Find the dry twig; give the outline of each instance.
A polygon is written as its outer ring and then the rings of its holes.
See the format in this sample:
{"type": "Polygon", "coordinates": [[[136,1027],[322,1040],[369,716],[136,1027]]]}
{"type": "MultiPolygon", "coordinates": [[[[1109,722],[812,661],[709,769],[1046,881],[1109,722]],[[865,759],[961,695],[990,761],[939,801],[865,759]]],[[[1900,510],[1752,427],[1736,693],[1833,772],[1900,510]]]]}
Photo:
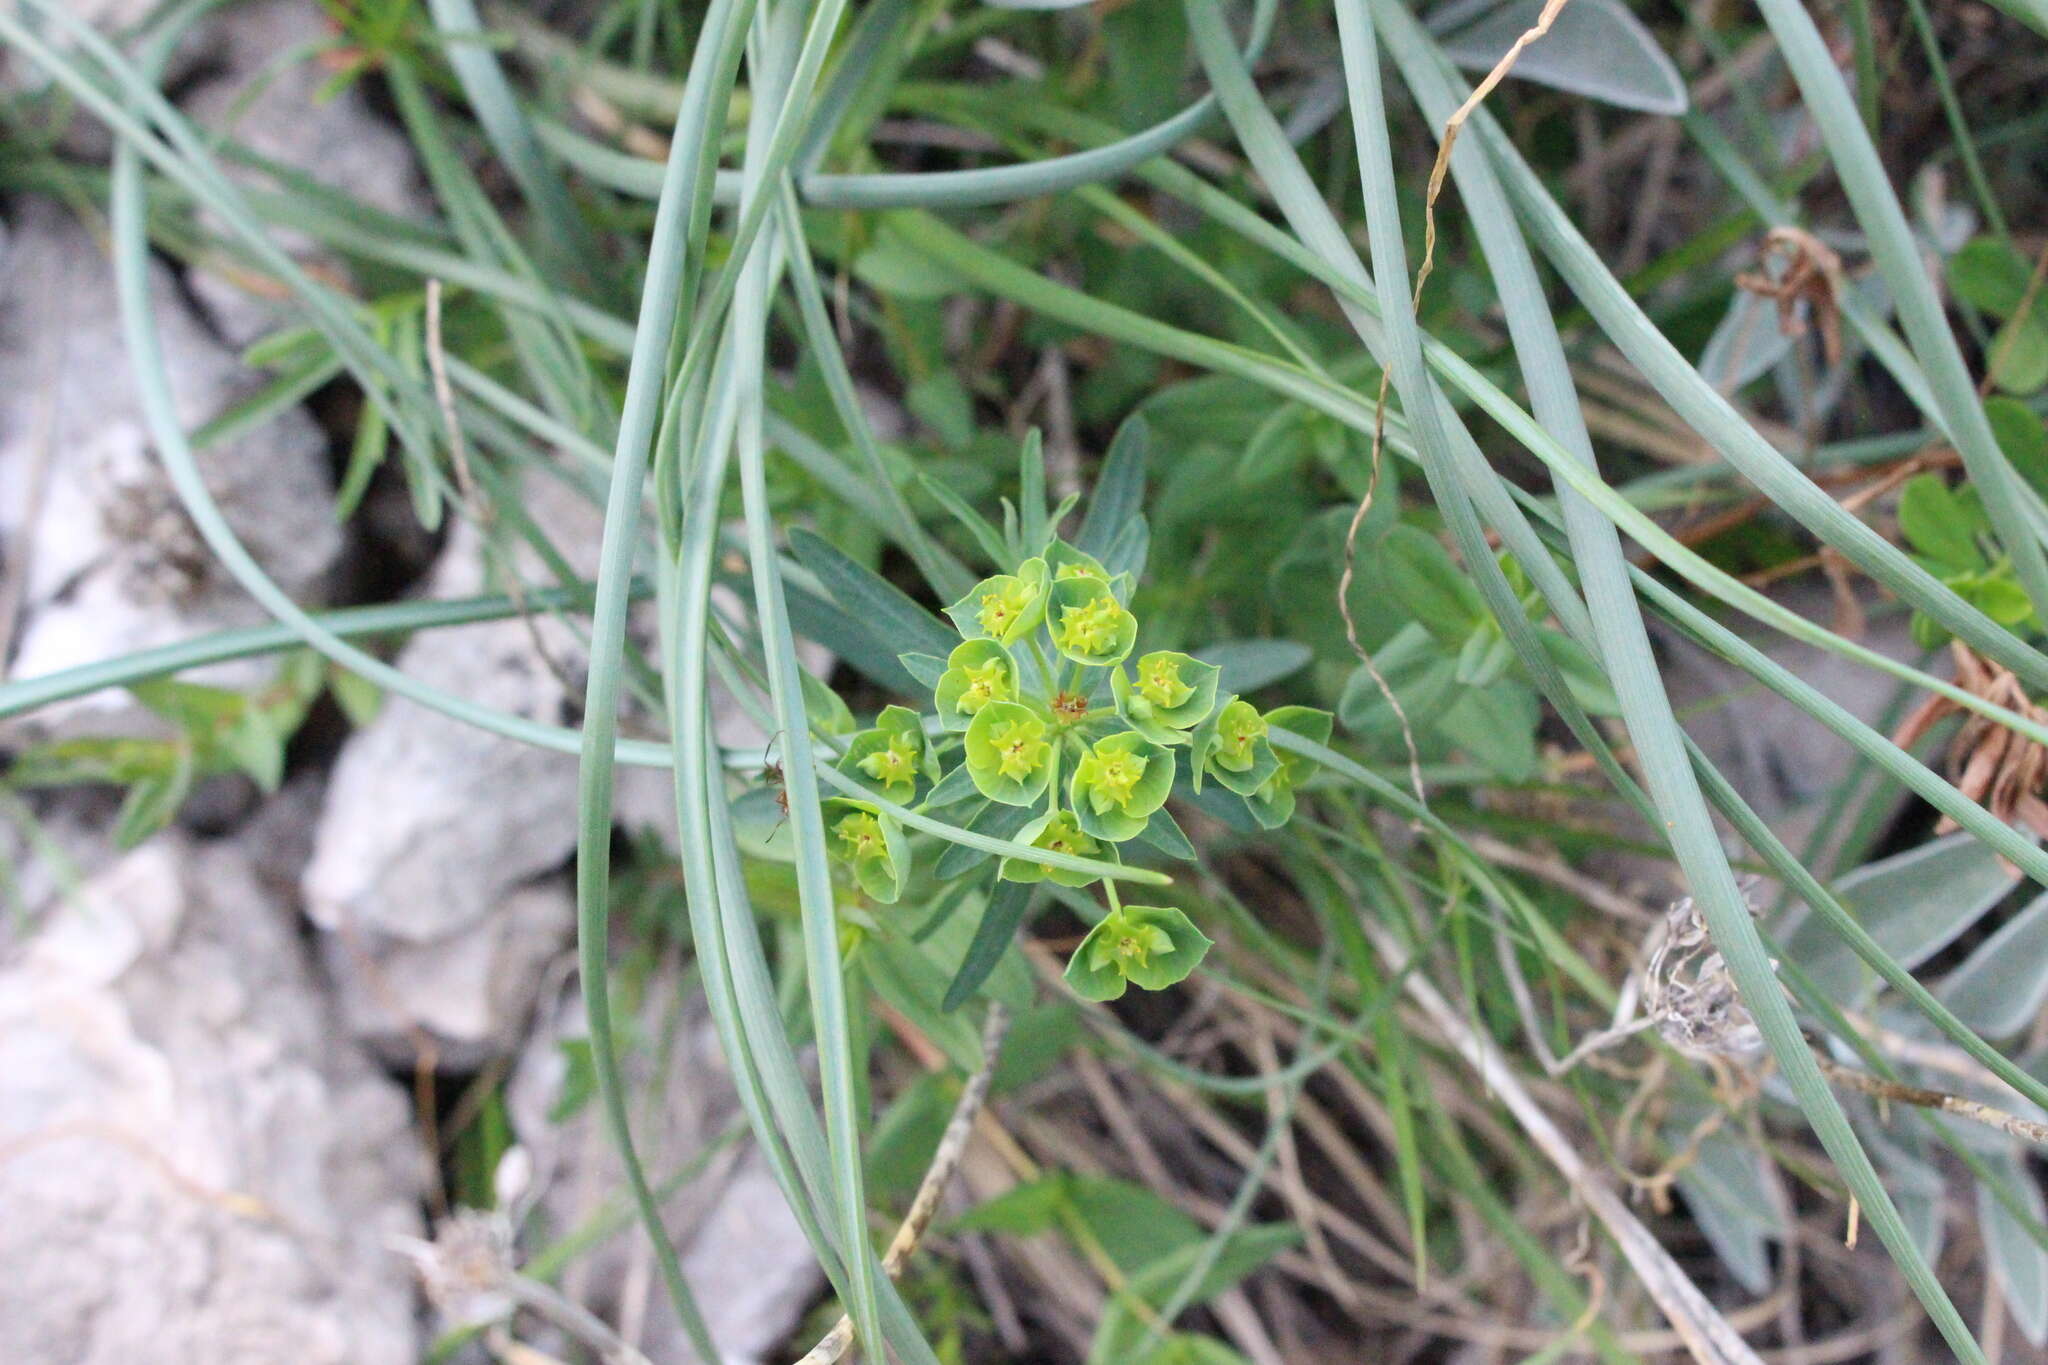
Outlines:
{"type": "MultiPolygon", "coordinates": [[[[942,1195],[963,1156],[991,1082],[1001,1044],[1009,1026],[1008,1010],[998,1002],[990,1001],[983,1032],[983,1059],[981,1068],[969,1078],[955,1106],[936,1151],[906,1215],[882,1258],[884,1272],[896,1279],[936,1213],[942,1195]]],[[[835,1365],[853,1343],[853,1326],[850,1316],[844,1316],[795,1365],[835,1365]]]]}

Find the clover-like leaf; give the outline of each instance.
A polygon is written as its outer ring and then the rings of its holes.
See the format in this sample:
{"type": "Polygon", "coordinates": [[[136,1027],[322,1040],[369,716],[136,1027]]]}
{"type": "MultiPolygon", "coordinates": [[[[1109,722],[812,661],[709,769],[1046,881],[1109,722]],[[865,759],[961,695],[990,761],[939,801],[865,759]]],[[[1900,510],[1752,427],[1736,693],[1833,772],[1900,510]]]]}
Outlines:
{"type": "MultiPolygon", "coordinates": [[[[1082,857],[1116,860],[1116,853],[1083,830],[1068,811],[1055,811],[1032,821],[1017,836],[1018,841],[1048,851],[1082,857]]],[[[1023,859],[1004,857],[999,865],[998,875],[1001,879],[1023,883],[1035,883],[1048,878],[1060,885],[1077,888],[1092,884],[1097,879],[1095,875],[1023,859]]]]}
{"type": "Polygon", "coordinates": [[[1093,1001],[1115,1000],[1124,994],[1128,983],[1147,990],[1162,990],[1186,978],[1202,960],[1212,943],[1180,910],[1169,907],[1127,906],[1112,912],[1093,928],[1076,949],[1065,972],[1065,980],[1078,995],[1093,1001]]]}
{"type": "Polygon", "coordinates": [[[997,574],[983,580],[945,611],[965,638],[990,638],[1005,646],[1016,643],[1044,620],[1048,599],[1049,569],[1044,559],[1034,557],[1023,562],[1014,574],[997,574]]]}
{"type": "Polygon", "coordinates": [[[1047,622],[1055,645],[1062,656],[1091,667],[1119,664],[1128,655],[1136,640],[1137,624],[1135,617],[1119,602],[1109,582],[1089,576],[1077,576],[1053,583],[1047,622]]]}
{"type": "Polygon", "coordinates": [[[1045,790],[1052,777],[1057,754],[1051,720],[1030,707],[1015,701],[990,702],[979,710],[967,728],[964,744],[965,763],[978,790],[993,801],[1015,806],[1030,806],[1045,790]]]}
{"type": "MultiPolygon", "coordinates": [[[[1275,749],[1277,764],[1271,776],[1245,799],[1250,812],[1263,828],[1278,828],[1292,818],[1296,804],[1295,788],[1316,766],[1311,760],[1287,750],[1275,749]]],[[[1283,730],[1327,746],[1333,731],[1333,715],[1328,711],[1302,706],[1284,706],[1267,713],[1265,719],[1270,728],[1283,730]]]]}
{"type": "Polygon", "coordinates": [[[860,888],[872,899],[883,904],[894,904],[901,894],[911,865],[907,845],[895,821],[871,803],[843,798],[831,798],[822,803],[831,855],[850,867],[860,888]]]}
{"type": "Polygon", "coordinates": [[[919,777],[935,783],[938,775],[935,755],[923,729],[919,714],[903,706],[889,706],[880,713],[875,727],[855,735],[836,768],[891,800],[901,802],[914,797],[919,777]]]}
{"type": "Polygon", "coordinates": [[[935,705],[942,724],[949,730],[965,730],[978,712],[990,703],[1017,700],[1019,679],[1016,663],[1002,645],[991,638],[964,641],[950,653],[935,690],[935,705]]]}
{"type": "Polygon", "coordinates": [[[1111,683],[1117,711],[1132,727],[1156,744],[1175,745],[1188,742],[1187,732],[1206,718],[1214,708],[1221,668],[1176,651],[1153,651],[1137,660],[1135,681],[1126,677],[1120,668],[1112,672],[1111,683]]]}
{"type": "Polygon", "coordinates": [[[1134,731],[1123,731],[1098,740],[1076,763],[1069,791],[1071,805],[1081,829],[1095,838],[1119,843],[1143,831],[1152,813],[1164,805],[1173,783],[1175,760],[1171,751],[1134,731]]]}
{"type": "Polygon", "coordinates": [[[1232,696],[1196,728],[1192,738],[1191,775],[1195,789],[1199,792],[1204,776],[1212,776],[1231,791],[1248,797],[1264,785],[1280,765],[1268,739],[1268,722],[1251,703],[1232,696]]]}

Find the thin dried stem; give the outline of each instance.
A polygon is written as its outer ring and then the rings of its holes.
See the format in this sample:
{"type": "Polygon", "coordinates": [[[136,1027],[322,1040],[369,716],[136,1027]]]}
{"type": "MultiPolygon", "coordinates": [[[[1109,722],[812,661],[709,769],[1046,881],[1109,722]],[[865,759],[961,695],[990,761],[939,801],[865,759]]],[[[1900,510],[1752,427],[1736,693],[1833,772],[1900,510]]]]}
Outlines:
{"type": "MultiPolygon", "coordinates": [[[[884,1254],[882,1267],[891,1279],[896,1278],[926,1231],[939,1206],[940,1200],[966,1149],[989,1089],[1001,1045],[1010,1023],[1008,1011],[1000,1002],[990,1001],[982,1038],[983,1062],[964,1087],[909,1210],[884,1254]]],[[[852,1345],[854,1330],[850,1316],[844,1316],[795,1365],[835,1365],[852,1345]]]]}
{"type": "Polygon", "coordinates": [[[1823,1074],[1836,1083],[1886,1103],[1896,1103],[1939,1111],[1983,1125],[2034,1144],[2048,1146],[2048,1124],[2024,1118],[1971,1099],[1950,1093],[1889,1080],[1847,1067],[1817,1052],[1816,1060],[1823,1074]]]}

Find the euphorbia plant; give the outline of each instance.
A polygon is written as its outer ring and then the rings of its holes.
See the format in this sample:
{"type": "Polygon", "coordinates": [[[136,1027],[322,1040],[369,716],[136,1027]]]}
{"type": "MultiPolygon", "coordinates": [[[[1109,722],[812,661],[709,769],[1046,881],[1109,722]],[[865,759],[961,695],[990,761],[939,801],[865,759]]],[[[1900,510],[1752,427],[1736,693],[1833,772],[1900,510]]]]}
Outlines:
{"type": "MultiPolygon", "coordinates": [[[[930,717],[893,705],[847,741],[838,768],[876,798],[831,802],[832,852],[868,898],[889,904],[901,894],[911,869],[908,843],[891,809],[905,807],[1051,855],[1045,862],[1016,854],[999,858],[992,887],[1046,882],[1079,891],[1101,882],[1108,910],[1071,957],[1066,977],[1075,992],[1096,1001],[1117,998],[1130,983],[1155,991],[1184,979],[1204,956],[1210,942],[1179,908],[1121,904],[1115,880],[1098,869],[1125,864],[1123,848],[1135,839],[1168,856],[1191,856],[1191,847],[1166,807],[1178,782],[1205,803],[1236,802],[1248,822],[1271,828],[1292,816],[1295,788],[1311,766],[1297,756],[1280,757],[1269,739],[1275,725],[1321,743],[1330,737],[1331,715],[1296,706],[1264,714],[1247,699],[1223,692],[1223,668],[1172,648],[1137,652],[1142,626],[1131,605],[1147,539],[1130,445],[1121,437],[1103,477],[1126,505],[1105,511],[1099,495],[1074,542],[1054,530],[1072,503],[1050,512],[1034,494],[1042,485],[1035,442],[1024,450],[1025,507],[1007,508],[1004,531],[957,510],[995,568],[944,610],[958,640],[900,654],[904,670],[931,690],[930,717]]],[[[957,875],[983,864],[973,850],[955,847],[934,868],[957,875]]],[[[861,572],[814,551],[822,579],[861,572]]],[[[883,586],[864,580],[843,594],[880,601],[883,586]]]]}

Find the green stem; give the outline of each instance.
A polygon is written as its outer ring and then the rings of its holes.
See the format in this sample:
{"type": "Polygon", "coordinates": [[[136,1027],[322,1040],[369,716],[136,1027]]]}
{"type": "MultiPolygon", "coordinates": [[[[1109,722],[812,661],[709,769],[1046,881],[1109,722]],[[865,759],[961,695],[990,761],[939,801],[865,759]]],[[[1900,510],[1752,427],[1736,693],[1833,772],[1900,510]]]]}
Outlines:
{"type": "Polygon", "coordinates": [[[1038,667],[1043,684],[1049,692],[1056,689],[1056,670],[1046,656],[1035,634],[1027,638],[1032,656],[1038,667]]]}

